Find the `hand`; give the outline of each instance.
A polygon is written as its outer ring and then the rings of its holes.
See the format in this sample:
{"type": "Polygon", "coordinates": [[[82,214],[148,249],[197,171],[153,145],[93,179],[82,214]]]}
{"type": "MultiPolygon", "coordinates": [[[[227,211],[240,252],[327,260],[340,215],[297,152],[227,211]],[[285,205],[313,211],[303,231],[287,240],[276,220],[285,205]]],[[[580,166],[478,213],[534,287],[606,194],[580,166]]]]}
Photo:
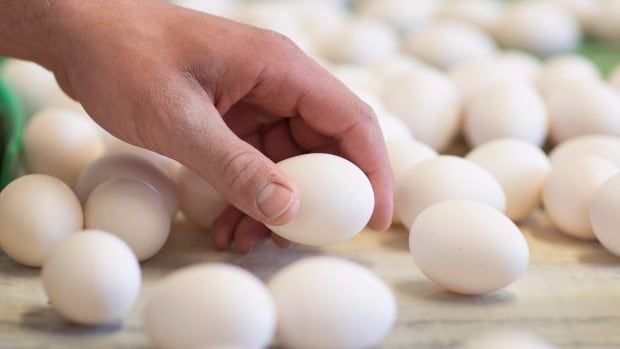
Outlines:
{"type": "MultiPolygon", "coordinates": [[[[282,35],[151,0],[78,1],[59,1],[55,11],[63,12],[53,27],[58,54],[48,61],[64,91],[82,103],[94,120],[114,135],[130,143],[147,148],[175,159],[201,175],[232,204],[215,222],[212,241],[217,248],[226,248],[232,243],[236,250],[246,252],[271,233],[263,224],[283,224],[294,216],[300,204],[295,186],[273,163],[306,152],[329,152],[348,158],[367,174],[373,186],[376,204],[369,226],[377,230],[384,230],[390,225],[392,208],[392,176],[381,134],[372,109],[282,35]]],[[[286,247],[290,243],[280,237],[272,236],[277,246],[286,247]]]]}

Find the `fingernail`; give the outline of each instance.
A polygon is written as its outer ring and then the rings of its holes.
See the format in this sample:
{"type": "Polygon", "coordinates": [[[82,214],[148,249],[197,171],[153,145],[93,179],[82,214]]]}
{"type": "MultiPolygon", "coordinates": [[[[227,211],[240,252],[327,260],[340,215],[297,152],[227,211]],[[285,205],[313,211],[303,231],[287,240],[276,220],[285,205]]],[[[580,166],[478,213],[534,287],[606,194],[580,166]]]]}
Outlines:
{"type": "Polygon", "coordinates": [[[257,204],[263,215],[270,219],[274,219],[279,217],[285,213],[293,203],[293,192],[289,189],[277,183],[270,183],[264,187],[257,198],[257,204]]]}

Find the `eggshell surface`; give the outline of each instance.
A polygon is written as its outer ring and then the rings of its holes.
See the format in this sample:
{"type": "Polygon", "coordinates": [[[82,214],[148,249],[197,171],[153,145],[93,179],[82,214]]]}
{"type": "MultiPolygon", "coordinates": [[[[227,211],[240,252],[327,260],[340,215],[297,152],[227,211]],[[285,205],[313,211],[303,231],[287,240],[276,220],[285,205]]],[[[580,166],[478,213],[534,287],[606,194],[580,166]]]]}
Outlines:
{"type": "Polygon", "coordinates": [[[105,232],[93,230],[87,230],[73,234],[60,242],[51,252],[42,269],[42,279],[45,292],[55,310],[70,321],[86,325],[97,325],[118,322],[128,313],[138,296],[141,284],[141,272],[137,260],[129,247],[118,238],[105,232]]]}
{"type": "Polygon", "coordinates": [[[597,191],[593,199],[590,211],[590,217],[594,234],[600,243],[608,250],[616,255],[620,256],[620,230],[617,228],[620,227],[620,191],[620,175],[616,174],[607,180],[597,191]]]}
{"type": "Polygon", "coordinates": [[[23,141],[27,166],[32,173],[47,174],[61,179],[68,185],[72,186],[81,170],[104,153],[104,145],[97,130],[88,119],[70,110],[64,109],[45,109],[32,116],[25,130],[23,141]]]}
{"type": "Polygon", "coordinates": [[[508,138],[495,140],[481,145],[469,153],[466,158],[484,168],[499,182],[506,196],[506,215],[514,221],[522,220],[540,206],[542,198],[542,190],[547,175],[551,169],[549,160],[545,153],[539,148],[521,140],[508,138]]]}
{"type": "Polygon", "coordinates": [[[554,167],[549,174],[543,190],[543,199],[544,207],[550,219],[559,230],[575,238],[593,240],[595,238],[590,219],[590,206],[597,190],[611,177],[618,172],[618,168],[608,161],[595,157],[583,157],[575,160],[562,163],[554,167]]]}
{"type": "Polygon", "coordinates": [[[130,178],[116,178],[105,182],[95,188],[89,196],[84,207],[85,223],[86,228],[107,231],[117,236],[127,243],[141,261],[150,258],[162,248],[168,237],[171,225],[171,220],[161,195],[154,187],[142,181],[130,178]]]}
{"type": "Polygon", "coordinates": [[[318,246],[338,243],[351,238],[363,230],[370,218],[374,208],[374,194],[370,182],[362,170],[346,159],[330,154],[315,153],[296,156],[282,161],[278,163],[279,168],[296,184],[300,199],[300,204],[298,212],[287,224],[276,226],[267,226],[275,233],[291,241],[306,245],[318,246]]]}
{"type": "Polygon", "coordinates": [[[5,253],[12,259],[22,264],[33,267],[37,267],[42,265],[51,248],[65,237],[83,228],[83,215],[81,205],[72,190],[64,183],[58,179],[50,176],[38,174],[31,174],[16,179],[0,192],[0,245],[5,253]]]}
{"type": "Polygon", "coordinates": [[[508,137],[521,139],[537,146],[541,146],[546,139],[549,122],[544,101],[534,88],[527,84],[501,84],[480,92],[472,97],[465,105],[464,132],[469,144],[475,146],[495,139],[508,137]]]}
{"type": "Polygon", "coordinates": [[[450,200],[433,205],[422,212],[412,226],[409,240],[411,252],[418,267],[428,278],[441,287],[457,293],[472,295],[485,294],[505,287],[517,280],[525,271],[529,260],[529,252],[527,244],[519,228],[500,212],[487,205],[471,201],[459,200],[450,200]]]}
{"type": "Polygon", "coordinates": [[[429,206],[445,200],[460,199],[482,202],[503,213],[506,207],[506,197],[499,183],[491,174],[473,162],[453,156],[439,156],[418,163],[403,176],[397,192],[396,205],[400,220],[405,227],[409,228],[420,213],[429,206]]]}
{"type": "Polygon", "coordinates": [[[161,281],[156,285],[144,311],[144,324],[146,332],[154,344],[163,349],[236,347],[245,348],[265,348],[271,343],[276,326],[276,312],[273,301],[266,287],[254,276],[241,268],[225,264],[216,263],[191,266],[175,272],[161,281]]]}
{"type": "Polygon", "coordinates": [[[108,180],[116,178],[132,178],[141,180],[153,186],[160,194],[163,198],[170,216],[176,215],[179,206],[178,195],[174,181],[160,168],[151,162],[139,156],[128,154],[111,154],[102,157],[90,164],[81,171],[77,178],[74,189],[81,202],[84,203],[92,191],[100,184],[108,180]]]}
{"type": "Polygon", "coordinates": [[[181,210],[189,221],[203,228],[210,228],[217,217],[228,205],[227,201],[207,182],[195,173],[186,167],[182,167],[178,172],[177,183],[181,210]]]}
{"type": "Polygon", "coordinates": [[[554,167],[561,163],[587,156],[594,156],[602,158],[620,167],[620,138],[612,136],[602,135],[590,135],[572,138],[561,143],[552,150],[549,156],[554,167]]]}
{"type": "Polygon", "coordinates": [[[35,113],[45,106],[58,89],[54,74],[38,64],[29,61],[10,59],[2,68],[0,72],[7,83],[20,100],[25,115],[29,116],[35,113]]]}
{"type": "Polygon", "coordinates": [[[397,311],[395,299],[389,287],[379,278],[361,265],[345,260],[332,257],[314,257],[304,259],[288,266],[281,270],[269,281],[268,285],[276,304],[278,315],[278,325],[277,338],[279,343],[288,348],[323,348],[328,349],[367,348],[376,347],[393,326],[397,311]]]}

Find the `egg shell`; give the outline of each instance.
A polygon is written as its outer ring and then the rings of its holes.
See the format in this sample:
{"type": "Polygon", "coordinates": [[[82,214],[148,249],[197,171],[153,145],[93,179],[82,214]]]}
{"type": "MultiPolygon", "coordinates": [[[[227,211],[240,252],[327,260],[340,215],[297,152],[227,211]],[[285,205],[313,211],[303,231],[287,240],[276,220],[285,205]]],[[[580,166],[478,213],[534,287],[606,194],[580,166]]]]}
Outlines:
{"type": "Polygon", "coordinates": [[[511,4],[502,17],[497,28],[497,37],[504,47],[519,49],[541,55],[552,55],[572,51],[579,44],[581,37],[581,31],[577,20],[568,12],[561,8],[550,3],[534,1],[524,1],[511,4]]]}
{"type": "Polygon", "coordinates": [[[176,215],[179,205],[175,182],[162,170],[151,162],[139,156],[128,154],[110,154],[102,157],[92,163],[83,169],[78,176],[74,188],[80,202],[84,203],[92,191],[100,184],[108,180],[116,178],[134,178],[145,182],[153,186],[160,194],[163,198],[170,216],[176,215]]]}
{"type": "Polygon", "coordinates": [[[595,157],[582,157],[571,161],[565,162],[553,167],[547,178],[543,191],[543,204],[548,216],[559,230],[575,238],[590,240],[596,239],[590,221],[590,206],[597,190],[611,177],[618,172],[618,168],[608,161],[595,157]]]}
{"type": "Polygon", "coordinates": [[[60,109],[70,110],[83,116],[87,116],[88,114],[79,102],[73,99],[66,94],[62,89],[58,88],[52,94],[46,104],[44,108],[45,109],[53,108],[60,109]]]}
{"type": "Polygon", "coordinates": [[[291,180],[296,185],[299,195],[300,205],[297,214],[287,223],[277,226],[267,225],[273,232],[289,240],[300,244],[318,246],[338,243],[350,239],[364,229],[370,218],[374,208],[374,196],[373,189],[369,180],[361,169],[351,162],[343,158],[329,154],[314,153],[296,156],[280,161],[277,165],[291,180]]]}
{"type": "Polygon", "coordinates": [[[491,33],[494,31],[500,20],[504,10],[504,6],[501,2],[493,0],[460,0],[458,1],[444,1],[439,9],[437,17],[440,19],[448,19],[461,21],[473,25],[491,33]]]}
{"type": "Polygon", "coordinates": [[[421,69],[428,68],[425,64],[414,58],[403,53],[399,53],[394,55],[370,62],[365,65],[365,68],[375,76],[381,83],[381,89],[391,88],[386,83],[404,73],[417,69],[421,69]]]}
{"type": "Polygon", "coordinates": [[[516,67],[513,63],[496,55],[496,58],[473,61],[459,65],[449,71],[448,75],[458,89],[465,103],[473,96],[482,91],[494,88],[496,85],[509,84],[529,84],[532,80],[531,73],[523,71],[522,67],[516,67]]]}
{"type": "Polygon", "coordinates": [[[610,80],[611,85],[620,91],[620,65],[617,65],[619,66],[615,67],[610,76],[610,80]]]}
{"type": "Polygon", "coordinates": [[[362,90],[373,94],[377,94],[381,92],[382,86],[381,81],[371,72],[363,66],[346,64],[344,65],[339,65],[332,67],[329,71],[339,80],[352,90],[362,90]]]}
{"type": "Polygon", "coordinates": [[[499,139],[480,145],[467,155],[467,159],[477,164],[489,172],[499,182],[506,196],[506,215],[514,221],[519,221],[525,218],[541,205],[542,191],[546,177],[551,169],[550,161],[546,155],[540,148],[518,139],[499,139]]]}
{"type": "Polygon", "coordinates": [[[531,54],[522,51],[510,50],[505,50],[495,56],[494,61],[504,65],[509,69],[516,72],[515,74],[526,76],[528,80],[535,81],[539,73],[542,69],[543,65],[537,57],[531,54]]]}
{"type": "Polygon", "coordinates": [[[40,267],[52,247],[65,237],[83,228],[83,213],[79,202],[72,190],[60,180],[50,176],[38,174],[32,174],[18,178],[12,182],[0,192],[0,245],[5,253],[12,259],[27,266],[40,267]]]}
{"type": "Polygon", "coordinates": [[[409,31],[419,29],[431,21],[440,5],[440,1],[436,0],[418,0],[414,2],[407,0],[363,0],[358,2],[357,10],[358,14],[365,17],[375,18],[383,21],[397,28],[402,31],[409,31]]]}
{"type": "Polygon", "coordinates": [[[479,334],[468,340],[467,340],[462,349],[547,349],[559,349],[535,334],[530,332],[520,330],[508,329],[501,329],[486,333],[479,334]]]}
{"type": "Polygon", "coordinates": [[[620,175],[616,174],[608,179],[596,192],[593,199],[590,210],[590,218],[594,234],[600,243],[608,250],[614,254],[620,256],[620,233],[618,229],[620,226],[620,215],[617,213],[620,212],[620,175]]]}
{"type": "Polygon", "coordinates": [[[115,178],[102,183],[93,190],[89,196],[84,207],[85,227],[91,229],[107,231],[117,236],[130,246],[139,260],[143,261],[151,257],[163,247],[169,235],[171,224],[171,219],[161,195],[154,187],[147,183],[133,178],[115,178]]]}
{"type": "Polygon", "coordinates": [[[527,243],[518,227],[504,215],[491,207],[477,202],[462,200],[449,200],[430,206],[419,215],[411,228],[409,240],[411,252],[416,263],[424,275],[441,287],[457,293],[472,295],[485,294],[505,287],[517,280],[525,271],[529,260],[529,252],[527,243]]]}
{"type": "Polygon", "coordinates": [[[280,344],[288,348],[321,348],[326,349],[369,348],[378,346],[391,329],[395,321],[397,312],[395,299],[389,287],[380,279],[370,271],[362,266],[349,261],[332,257],[314,257],[295,262],[280,271],[267,283],[275,301],[278,314],[278,324],[277,339],[280,344]]]}
{"type": "Polygon", "coordinates": [[[553,90],[547,97],[547,106],[551,124],[550,133],[552,140],[558,143],[577,136],[596,134],[604,134],[616,136],[620,136],[620,93],[605,83],[583,83],[569,85],[553,90]]]}
{"type": "Polygon", "coordinates": [[[396,202],[396,210],[403,225],[408,228],[412,225],[417,216],[425,209],[436,203],[447,200],[460,199],[477,201],[488,205],[503,213],[507,205],[505,195],[500,185],[494,177],[480,166],[470,161],[453,156],[439,156],[421,162],[412,167],[402,178],[397,189],[396,202]]]}
{"type": "Polygon", "coordinates": [[[384,141],[396,141],[413,140],[414,138],[413,134],[406,123],[383,108],[379,109],[375,109],[375,113],[377,118],[377,121],[381,130],[384,141]]]}
{"type": "Polygon", "coordinates": [[[129,154],[144,158],[156,165],[166,173],[170,177],[174,179],[179,163],[172,159],[165,156],[144,148],[132,145],[110,135],[114,139],[107,142],[105,154],[107,155],[118,154],[129,154]]]}
{"type": "Polygon", "coordinates": [[[558,6],[563,8],[566,11],[572,14],[579,22],[581,26],[584,30],[588,31],[592,29],[593,22],[596,16],[599,12],[601,8],[602,1],[598,0],[551,0],[551,2],[558,6]]]}
{"type": "Polygon", "coordinates": [[[180,203],[180,209],[188,220],[200,227],[205,228],[210,228],[215,220],[224,210],[228,206],[228,202],[207,182],[201,177],[186,167],[181,167],[177,176],[177,185],[180,203]]]}
{"type": "Polygon", "coordinates": [[[141,286],[141,273],[139,265],[133,253],[127,245],[117,237],[101,231],[91,230],[77,232],[62,240],[58,245],[54,247],[43,265],[41,276],[45,292],[55,310],[61,315],[70,321],[85,325],[96,325],[120,322],[129,311],[136,300],[141,286]]]}
{"type": "Polygon", "coordinates": [[[594,156],[602,158],[620,167],[620,138],[612,136],[602,135],[588,135],[584,136],[575,137],[561,143],[552,150],[549,156],[553,166],[557,166],[561,163],[587,156],[594,156]]]}
{"type": "Polygon", "coordinates": [[[403,75],[389,82],[390,89],[385,91],[382,99],[387,110],[403,120],[409,127],[417,139],[438,151],[444,150],[453,142],[460,127],[462,103],[459,93],[455,85],[441,72],[428,69],[419,69],[403,75]]]}
{"type": "Polygon", "coordinates": [[[327,60],[337,63],[345,63],[362,64],[387,57],[396,53],[398,49],[398,39],[396,33],[388,26],[380,22],[367,18],[356,18],[348,21],[344,24],[325,41],[321,46],[320,51],[327,60]]]}
{"type": "Polygon", "coordinates": [[[582,56],[575,54],[566,54],[557,56],[546,61],[537,79],[537,84],[543,93],[549,93],[559,88],[562,88],[567,85],[598,82],[602,79],[599,71],[592,61],[582,56]]]}
{"type": "Polygon", "coordinates": [[[448,69],[463,63],[491,57],[496,53],[497,49],[496,45],[492,39],[484,32],[473,26],[462,22],[447,20],[441,20],[433,23],[423,28],[408,35],[405,40],[404,47],[406,51],[428,63],[441,69],[448,69]]]}
{"type": "Polygon", "coordinates": [[[30,172],[50,175],[59,178],[68,185],[72,186],[81,170],[104,153],[104,144],[92,122],[72,111],[65,109],[45,109],[32,116],[25,130],[23,141],[27,166],[30,172]]]}
{"type": "Polygon", "coordinates": [[[29,116],[35,113],[46,105],[50,99],[55,93],[59,89],[55,79],[54,74],[43,67],[35,63],[23,60],[11,59],[6,62],[1,68],[0,73],[11,89],[16,94],[20,101],[25,115],[29,116]]]}
{"type": "Polygon", "coordinates": [[[492,140],[507,137],[521,139],[537,146],[542,146],[546,138],[549,123],[544,100],[530,84],[510,83],[497,85],[476,94],[465,103],[464,134],[469,144],[474,147],[492,140]]]}
{"type": "Polygon", "coordinates": [[[620,38],[620,0],[607,0],[605,1],[600,1],[600,7],[593,16],[591,27],[593,33],[600,39],[612,42],[617,42],[620,38]]]}
{"type": "Polygon", "coordinates": [[[232,265],[213,263],[187,267],[171,274],[155,285],[152,295],[145,307],[144,314],[144,328],[151,341],[160,349],[237,347],[246,348],[265,348],[271,343],[276,326],[276,312],[273,301],[268,291],[261,281],[247,271],[232,265]]]}

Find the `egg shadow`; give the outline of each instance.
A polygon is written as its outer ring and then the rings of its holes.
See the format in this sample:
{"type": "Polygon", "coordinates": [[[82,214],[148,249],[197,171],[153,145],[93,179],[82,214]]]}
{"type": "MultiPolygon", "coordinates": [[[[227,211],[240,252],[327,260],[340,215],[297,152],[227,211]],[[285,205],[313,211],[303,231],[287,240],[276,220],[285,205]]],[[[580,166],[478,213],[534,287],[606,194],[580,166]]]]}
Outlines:
{"type": "Polygon", "coordinates": [[[0,286],[3,282],[3,280],[8,280],[9,277],[13,277],[17,276],[21,277],[36,278],[40,276],[40,268],[25,266],[14,261],[7,256],[4,252],[0,251],[0,286]]]}
{"type": "Polygon", "coordinates": [[[500,290],[482,295],[463,295],[443,290],[429,281],[423,280],[407,281],[394,284],[394,288],[400,293],[410,297],[434,303],[479,306],[482,304],[487,305],[503,305],[513,303],[516,298],[513,293],[504,290],[500,290]]]}
{"type": "Polygon", "coordinates": [[[585,243],[586,245],[590,242],[568,236],[555,227],[544,212],[539,210],[531,215],[519,224],[521,226],[527,227],[531,236],[541,241],[547,242],[557,246],[581,246],[585,243]]]}
{"type": "Polygon", "coordinates": [[[19,323],[21,327],[36,331],[49,334],[76,337],[91,337],[104,336],[121,331],[123,328],[123,322],[118,322],[96,326],[85,326],[69,322],[64,319],[54,311],[51,307],[41,306],[37,306],[23,313],[19,323]]]}
{"type": "Polygon", "coordinates": [[[600,248],[592,249],[582,254],[578,258],[579,262],[589,265],[598,266],[603,266],[616,267],[620,273],[620,256],[617,256],[608,251],[600,245],[600,248]]]}
{"type": "MultiPolygon", "coordinates": [[[[385,237],[381,243],[381,246],[394,250],[401,251],[409,251],[409,234],[405,227],[401,225],[393,225],[387,233],[390,237],[385,237]]],[[[383,232],[378,234],[384,234],[383,232]]]]}

